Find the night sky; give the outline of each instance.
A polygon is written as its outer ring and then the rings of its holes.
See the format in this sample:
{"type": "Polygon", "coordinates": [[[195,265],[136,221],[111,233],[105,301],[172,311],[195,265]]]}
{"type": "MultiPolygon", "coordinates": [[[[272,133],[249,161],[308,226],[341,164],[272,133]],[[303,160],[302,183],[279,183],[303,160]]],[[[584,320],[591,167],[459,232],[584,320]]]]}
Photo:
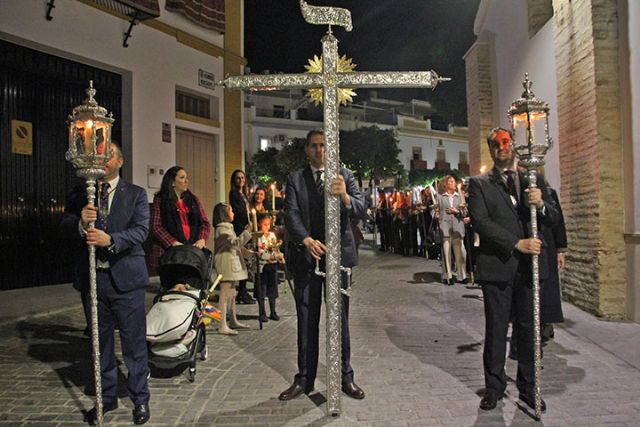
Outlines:
{"type": "MultiPolygon", "coordinates": [[[[440,84],[434,91],[427,89],[378,89],[378,96],[405,101],[413,98],[429,100],[446,122],[452,122],[458,125],[467,125],[466,110],[464,64],[462,57],[475,40],[473,23],[480,0],[306,0],[311,5],[324,5],[346,7],[351,11],[353,30],[347,33],[342,27],[334,27],[333,31],[339,42],[338,48],[340,55],[345,54],[357,64],[356,71],[423,71],[432,69],[442,76],[451,77],[453,81],[440,84]]],[[[245,0],[245,55],[252,73],[261,73],[265,70],[288,73],[303,72],[309,58],[321,54],[321,39],[327,27],[307,24],[300,13],[299,0],[245,0]]],[[[367,90],[360,89],[353,100],[357,103],[367,99],[367,90]]]]}

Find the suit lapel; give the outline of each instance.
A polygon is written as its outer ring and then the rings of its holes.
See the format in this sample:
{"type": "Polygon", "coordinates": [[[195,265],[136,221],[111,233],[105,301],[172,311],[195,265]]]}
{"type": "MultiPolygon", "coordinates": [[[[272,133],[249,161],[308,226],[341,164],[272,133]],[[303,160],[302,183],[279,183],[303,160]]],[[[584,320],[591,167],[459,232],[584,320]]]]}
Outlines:
{"type": "Polygon", "coordinates": [[[502,178],[501,173],[495,168],[491,170],[489,176],[490,180],[496,188],[496,190],[514,214],[514,215],[519,216],[512,202],[511,197],[507,190],[506,185],[502,178]]]}
{"type": "Polygon", "coordinates": [[[308,229],[310,222],[310,199],[309,188],[314,188],[315,182],[311,169],[308,164],[302,171],[302,178],[300,195],[303,195],[304,199],[300,201],[300,205],[303,210],[303,217],[305,220],[308,229]]]}
{"type": "Polygon", "coordinates": [[[121,212],[124,201],[126,189],[126,184],[124,180],[120,178],[117,186],[109,212],[107,224],[116,225],[118,217],[118,212],[121,212]]]}

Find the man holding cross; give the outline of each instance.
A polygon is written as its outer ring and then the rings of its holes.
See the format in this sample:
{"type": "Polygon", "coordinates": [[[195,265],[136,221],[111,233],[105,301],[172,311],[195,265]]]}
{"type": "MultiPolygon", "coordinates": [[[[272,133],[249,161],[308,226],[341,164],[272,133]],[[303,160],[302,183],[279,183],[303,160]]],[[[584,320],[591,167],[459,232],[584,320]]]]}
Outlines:
{"type": "MultiPolygon", "coordinates": [[[[279,399],[284,401],[294,399],[303,394],[312,392],[317,371],[320,310],[323,293],[323,278],[315,274],[316,261],[320,261],[320,268],[324,269],[324,256],[328,250],[325,244],[325,215],[324,186],[325,146],[323,130],[313,130],[308,133],[305,145],[305,152],[309,161],[308,166],[289,175],[287,184],[284,208],[289,241],[288,248],[287,263],[294,276],[296,309],[298,318],[298,371],[291,386],[280,394],[279,399]]],[[[331,194],[340,198],[341,259],[343,267],[353,267],[358,263],[355,242],[349,223],[350,217],[363,218],[365,211],[364,199],[358,188],[352,173],[341,167],[340,172],[330,185],[331,194]]],[[[349,296],[342,294],[341,314],[342,336],[342,391],[349,396],[358,399],[363,399],[365,395],[363,390],[353,382],[354,373],[350,363],[350,344],[348,318],[349,296]]],[[[346,272],[342,272],[342,289],[347,288],[350,279],[346,272]]]]}

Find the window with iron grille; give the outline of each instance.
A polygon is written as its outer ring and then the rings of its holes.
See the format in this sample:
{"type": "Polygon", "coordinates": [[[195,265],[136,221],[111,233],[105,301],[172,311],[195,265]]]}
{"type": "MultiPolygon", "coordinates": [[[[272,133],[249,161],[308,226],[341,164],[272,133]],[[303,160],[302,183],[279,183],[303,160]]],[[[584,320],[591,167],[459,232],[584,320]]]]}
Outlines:
{"type": "Polygon", "coordinates": [[[188,93],[178,89],[176,91],[176,112],[187,114],[206,119],[211,119],[211,101],[208,97],[196,95],[192,93],[188,93]]]}
{"type": "Polygon", "coordinates": [[[443,149],[437,149],[436,153],[438,162],[446,162],[446,151],[443,149]]]}

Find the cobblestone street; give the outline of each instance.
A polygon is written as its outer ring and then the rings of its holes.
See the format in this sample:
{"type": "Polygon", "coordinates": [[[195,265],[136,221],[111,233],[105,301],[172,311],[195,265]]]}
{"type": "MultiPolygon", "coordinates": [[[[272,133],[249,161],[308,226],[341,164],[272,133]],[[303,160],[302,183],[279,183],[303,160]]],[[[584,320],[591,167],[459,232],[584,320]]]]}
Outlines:
{"type": "MultiPolygon", "coordinates": [[[[519,405],[514,381],[510,381],[507,396],[493,412],[480,411],[478,392],[483,388],[482,355],[484,316],[480,289],[470,285],[442,286],[437,262],[375,252],[363,245],[360,265],[355,271],[351,309],[352,363],[356,373],[355,380],[366,392],[366,399],[359,401],[343,396],[343,414],[336,418],[326,416],[323,395],[325,391],[324,341],[322,343],[316,393],[288,402],[279,402],[276,396],[290,384],[296,371],[296,321],[293,297],[283,284],[278,302],[281,321],[265,323],[263,331],[257,330],[256,306],[238,306],[253,328],[234,337],[218,335],[210,328],[208,336],[209,360],[198,362],[195,383],[189,383],[184,373],[173,378],[151,378],[151,426],[277,426],[281,425],[394,426],[517,426],[526,425],[567,426],[638,425],[640,414],[640,324],[604,322],[565,303],[566,323],[556,327],[555,339],[544,348],[542,392],[549,409],[538,424],[519,405]]],[[[39,299],[55,301],[60,306],[45,313],[12,319],[3,316],[0,355],[0,425],[13,426],[42,425],[82,425],[82,411],[91,409],[89,341],[83,334],[84,322],[77,294],[66,291],[66,302],[54,295],[61,287],[40,288],[39,299]]],[[[119,409],[106,415],[107,425],[131,425],[131,403],[122,387],[119,409]]],[[[34,302],[19,291],[4,292],[0,308],[34,302]]],[[[509,361],[507,373],[515,378],[515,362],[509,361]]]]}

